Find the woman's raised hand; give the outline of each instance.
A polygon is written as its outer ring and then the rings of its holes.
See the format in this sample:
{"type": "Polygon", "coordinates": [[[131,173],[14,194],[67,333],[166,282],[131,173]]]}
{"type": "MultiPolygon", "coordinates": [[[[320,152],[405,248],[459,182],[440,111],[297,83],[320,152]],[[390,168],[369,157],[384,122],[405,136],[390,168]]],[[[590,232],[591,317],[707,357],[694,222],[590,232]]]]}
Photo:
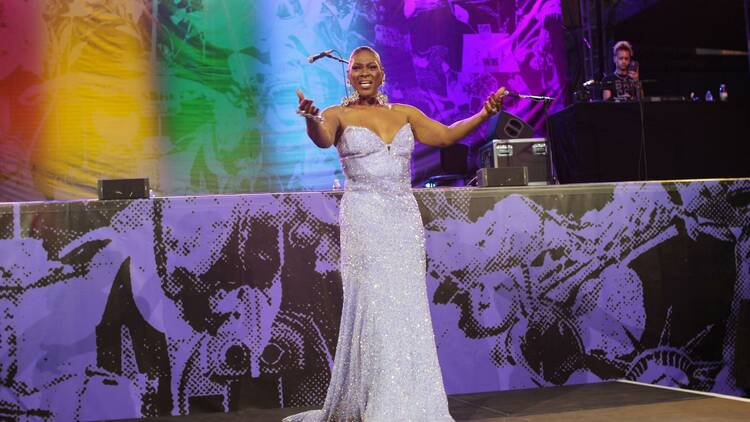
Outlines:
{"type": "Polygon", "coordinates": [[[484,108],[487,113],[491,115],[498,113],[502,110],[503,100],[507,93],[506,89],[504,87],[500,87],[496,92],[490,95],[484,104],[484,108]]]}
{"type": "Polygon", "coordinates": [[[307,118],[318,120],[320,120],[322,116],[319,116],[320,109],[314,105],[313,100],[306,98],[301,90],[297,89],[296,92],[299,102],[298,106],[297,113],[307,118]]]}

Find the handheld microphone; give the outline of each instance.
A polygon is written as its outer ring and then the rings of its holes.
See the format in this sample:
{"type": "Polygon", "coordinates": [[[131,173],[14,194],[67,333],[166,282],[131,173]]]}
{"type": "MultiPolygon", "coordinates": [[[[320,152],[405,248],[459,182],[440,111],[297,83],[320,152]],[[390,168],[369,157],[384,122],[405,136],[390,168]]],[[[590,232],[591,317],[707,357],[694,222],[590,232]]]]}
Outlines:
{"type": "Polygon", "coordinates": [[[333,51],[333,49],[329,49],[321,52],[315,55],[311,56],[308,57],[308,63],[312,63],[324,57],[329,57],[333,51]]]}

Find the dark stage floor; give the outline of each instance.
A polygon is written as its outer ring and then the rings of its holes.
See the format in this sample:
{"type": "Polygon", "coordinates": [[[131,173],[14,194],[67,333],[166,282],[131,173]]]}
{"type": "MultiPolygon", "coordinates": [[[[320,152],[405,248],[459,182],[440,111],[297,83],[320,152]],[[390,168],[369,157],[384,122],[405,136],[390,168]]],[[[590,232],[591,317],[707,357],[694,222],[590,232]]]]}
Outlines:
{"type": "MultiPolygon", "coordinates": [[[[632,421],[636,422],[661,421],[750,421],[750,400],[725,398],[621,382],[606,383],[460,395],[449,396],[450,412],[457,421],[489,422],[493,421],[520,422],[563,421],[632,421]]],[[[152,418],[148,421],[181,422],[206,422],[210,421],[229,422],[279,422],[283,417],[305,409],[245,409],[232,413],[208,413],[177,417],[152,418]]]]}

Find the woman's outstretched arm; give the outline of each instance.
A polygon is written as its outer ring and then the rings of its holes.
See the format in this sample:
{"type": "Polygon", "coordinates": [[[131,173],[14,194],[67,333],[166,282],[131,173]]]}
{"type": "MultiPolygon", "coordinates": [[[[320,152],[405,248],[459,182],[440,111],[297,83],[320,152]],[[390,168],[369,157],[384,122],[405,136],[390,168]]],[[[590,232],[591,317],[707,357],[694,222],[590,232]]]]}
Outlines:
{"type": "Polygon", "coordinates": [[[481,111],[470,117],[456,122],[449,126],[447,126],[428,117],[420,110],[415,107],[406,105],[398,105],[406,114],[414,132],[416,138],[421,142],[428,145],[440,147],[444,147],[452,145],[458,142],[475,129],[483,122],[491,116],[499,112],[502,108],[503,99],[505,95],[505,88],[501,87],[486,100],[481,111]]]}
{"type": "Polygon", "coordinates": [[[327,148],[335,144],[340,124],[338,117],[338,112],[339,106],[333,106],[326,109],[321,113],[318,107],[314,105],[313,100],[305,97],[301,90],[296,91],[299,101],[298,112],[306,114],[306,126],[308,135],[315,145],[321,148],[327,148]],[[322,117],[322,120],[318,118],[312,116],[322,117]]]}

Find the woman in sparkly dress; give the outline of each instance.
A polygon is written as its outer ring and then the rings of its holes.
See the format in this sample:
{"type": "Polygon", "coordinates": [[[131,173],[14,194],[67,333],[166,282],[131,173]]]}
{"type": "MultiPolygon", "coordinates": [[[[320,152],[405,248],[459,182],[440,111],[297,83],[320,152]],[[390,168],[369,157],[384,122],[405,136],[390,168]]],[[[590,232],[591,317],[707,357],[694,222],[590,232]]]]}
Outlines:
{"type": "Polygon", "coordinates": [[[386,78],[378,52],[368,47],[359,47],[353,51],[349,61],[348,78],[355,91],[339,105],[328,108],[322,112],[298,90],[299,112],[307,118],[307,135],[321,148],[336,146],[346,179],[345,190],[340,206],[341,273],[343,284],[343,308],[332,376],[323,408],[287,417],[283,422],[342,421],[365,421],[370,422],[417,421],[432,422],[451,421],[438,360],[426,293],[424,236],[422,220],[411,189],[410,160],[415,138],[428,145],[443,147],[455,144],[501,108],[505,90],[501,88],[487,99],[482,110],[470,117],[447,126],[429,118],[414,106],[390,104],[378,89],[386,78]]]}

